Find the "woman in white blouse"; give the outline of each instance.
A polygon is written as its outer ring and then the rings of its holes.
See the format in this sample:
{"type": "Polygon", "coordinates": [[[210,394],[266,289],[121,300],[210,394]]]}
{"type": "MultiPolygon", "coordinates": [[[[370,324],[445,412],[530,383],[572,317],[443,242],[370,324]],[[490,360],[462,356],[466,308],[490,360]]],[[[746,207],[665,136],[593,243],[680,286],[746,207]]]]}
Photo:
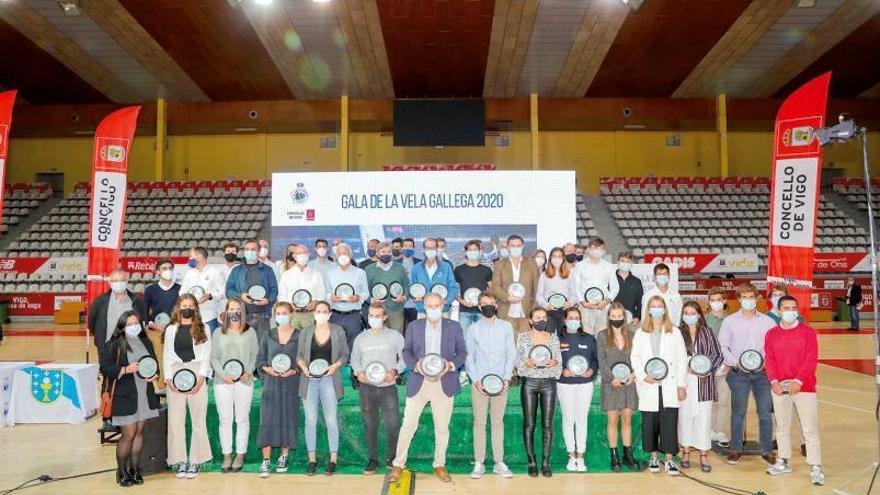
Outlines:
{"type": "Polygon", "coordinates": [[[168,388],[167,398],[168,408],[167,465],[177,466],[177,478],[194,478],[199,475],[200,466],[213,459],[207,433],[206,420],[208,401],[208,392],[205,383],[211,373],[211,344],[210,335],[200,316],[198,303],[195,297],[190,294],[184,294],[179,299],[172,312],[171,322],[165,330],[164,343],[163,368],[168,388]],[[182,392],[174,385],[174,374],[183,369],[189,369],[198,376],[195,385],[190,391],[182,392]],[[185,427],[187,407],[191,418],[192,427],[189,456],[186,451],[186,431],[185,427]]]}
{"type": "Polygon", "coordinates": [[[536,297],[537,305],[548,311],[548,323],[551,331],[559,333],[564,324],[563,311],[575,305],[578,299],[576,277],[571,273],[571,269],[565,261],[563,249],[556,246],[550,252],[549,263],[546,268],[539,276],[536,297]],[[560,309],[551,304],[551,297],[558,294],[566,298],[564,304],[560,309]]]}

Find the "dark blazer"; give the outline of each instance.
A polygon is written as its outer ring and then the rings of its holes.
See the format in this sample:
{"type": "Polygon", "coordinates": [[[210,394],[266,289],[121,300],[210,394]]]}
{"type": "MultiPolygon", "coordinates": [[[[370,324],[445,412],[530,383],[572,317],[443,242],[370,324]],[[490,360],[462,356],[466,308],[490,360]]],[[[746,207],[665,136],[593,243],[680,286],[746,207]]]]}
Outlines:
{"type": "MultiPolygon", "coordinates": [[[[454,396],[461,388],[459,377],[455,371],[463,366],[467,355],[466,347],[461,327],[457,321],[441,318],[441,354],[444,359],[453,363],[453,370],[445,374],[441,379],[443,391],[449,397],[454,396]]],[[[407,397],[413,397],[418,393],[424,381],[424,376],[415,371],[415,364],[425,356],[425,330],[428,319],[420,319],[410,323],[407,327],[405,335],[405,344],[402,354],[407,367],[413,371],[407,381],[407,397]]]]}
{"type": "Polygon", "coordinates": [[[862,286],[857,283],[851,286],[851,290],[849,292],[849,297],[847,303],[851,306],[856,306],[862,303],[862,286]]]}
{"type": "MultiPolygon", "coordinates": [[[[130,364],[123,343],[126,336],[122,336],[114,341],[108,342],[105,351],[100,354],[100,368],[102,375],[107,379],[106,390],[110,392],[114,381],[118,381],[115,388],[112,409],[112,416],[125,416],[133,414],[137,411],[138,398],[134,374],[126,374],[118,379],[120,370],[130,364]]],[[[147,382],[146,392],[148,405],[152,409],[159,409],[159,400],[155,393],[152,382],[147,382]]],[[[152,343],[146,335],[146,331],[141,331],[140,338],[152,358],[157,359],[152,343]]]]}
{"type": "MultiPolygon", "coordinates": [[[[100,354],[103,346],[106,340],[107,328],[107,312],[109,304],[109,298],[112,297],[112,291],[109,290],[94,299],[89,309],[87,327],[93,334],[95,344],[100,354]]],[[[132,309],[143,323],[147,318],[147,312],[146,307],[142,298],[128,290],[128,295],[132,302],[132,309]]]]}

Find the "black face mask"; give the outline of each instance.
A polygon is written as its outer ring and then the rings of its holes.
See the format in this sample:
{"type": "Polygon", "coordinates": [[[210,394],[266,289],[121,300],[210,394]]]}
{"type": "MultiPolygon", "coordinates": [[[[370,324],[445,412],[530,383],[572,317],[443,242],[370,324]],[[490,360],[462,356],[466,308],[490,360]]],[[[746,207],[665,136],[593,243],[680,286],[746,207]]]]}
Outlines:
{"type": "Polygon", "coordinates": [[[390,263],[392,260],[392,255],[384,254],[386,255],[383,255],[379,256],[379,261],[385,264],[390,263]]]}
{"type": "Polygon", "coordinates": [[[233,322],[240,322],[242,317],[241,312],[235,312],[229,312],[228,315],[230,321],[233,322]]]}
{"type": "Polygon", "coordinates": [[[367,252],[368,257],[372,258],[376,256],[376,250],[374,249],[368,249],[367,252]]]}
{"type": "Polygon", "coordinates": [[[613,319],[608,321],[613,328],[618,328],[623,327],[624,323],[625,325],[625,320],[613,320],[613,319]]]}
{"type": "Polygon", "coordinates": [[[547,327],[547,322],[548,321],[545,320],[541,321],[537,321],[532,323],[532,325],[535,330],[542,331],[546,331],[547,327]]]}
{"type": "Polygon", "coordinates": [[[292,262],[295,261],[295,254],[293,253],[288,253],[287,256],[287,260],[292,262]]]}
{"type": "Polygon", "coordinates": [[[195,314],[195,310],[191,308],[185,308],[180,310],[180,316],[185,319],[189,319],[193,318],[195,314]]]}
{"type": "Polygon", "coordinates": [[[570,263],[575,263],[577,260],[577,255],[575,254],[566,254],[565,257],[566,262],[570,263]]]}
{"type": "Polygon", "coordinates": [[[582,261],[584,258],[584,256],[582,255],[577,255],[576,258],[577,261],[582,261]]]}
{"type": "Polygon", "coordinates": [[[401,249],[393,248],[392,251],[393,256],[395,257],[400,256],[402,251],[401,249]]]}
{"type": "Polygon", "coordinates": [[[490,305],[486,305],[479,308],[482,315],[488,318],[491,318],[495,316],[497,312],[497,308],[494,306],[490,305]]]}
{"type": "Polygon", "coordinates": [[[238,259],[236,253],[225,253],[224,255],[224,259],[228,262],[234,262],[238,259]]]}

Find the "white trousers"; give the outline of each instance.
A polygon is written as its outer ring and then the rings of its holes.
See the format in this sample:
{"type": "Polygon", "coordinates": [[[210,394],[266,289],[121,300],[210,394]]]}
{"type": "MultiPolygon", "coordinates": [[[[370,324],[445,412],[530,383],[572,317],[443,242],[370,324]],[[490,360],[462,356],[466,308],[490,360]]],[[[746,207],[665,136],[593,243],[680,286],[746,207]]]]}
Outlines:
{"type": "Polygon", "coordinates": [[[688,372],[687,379],[687,399],[679,405],[678,432],[679,442],[682,447],[694,448],[703,451],[711,450],[711,436],[713,401],[698,401],[698,377],[688,372]]]}
{"type": "Polygon", "coordinates": [[[772,395],[776,419],[776,436],[778,444],[778,456],[785,459],[791,459],[791,428],[793,420],[798,422],[801,427],[807,452],[807,462],[811,465],[821,465],[821,445],[818,428],[818,413],[816,393],[800,392],[794,395],[772,395]]]}
{"type": "Polygon", "coordinates": [[[586,442],[588,427],[588,417],[595,385],[591,382],[580,384],[571,384],[557,383],[557,393],[562,414],[562,430],[567,452],[585,453],[586,447],[586,442]]]}
{"type": "Polygon", "coordinates": [[[233,419],[237,426],[235,438],[235,452],[242,455],[247,453],[250,428],[249,417],[253,394],[253,387],[251,383],[236,382],[232,384],[221,383],[215,384],[214,389],[215,400],[219,419],[219,434],[222,454],[229,455],[233,450],[233,419]]]}

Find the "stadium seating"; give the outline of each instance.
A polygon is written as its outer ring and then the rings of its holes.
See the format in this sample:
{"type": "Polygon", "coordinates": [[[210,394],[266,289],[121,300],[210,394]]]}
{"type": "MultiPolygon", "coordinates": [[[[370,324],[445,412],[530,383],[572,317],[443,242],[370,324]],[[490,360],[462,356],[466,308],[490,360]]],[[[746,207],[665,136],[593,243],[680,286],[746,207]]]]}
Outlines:
{"type": "Polygon", "coordinates": [[[45,183],[14,183],[6,185],[4,190],[2,224],[0,232],[5,233],[9,231],[10,226],[18,225],[24,218],[28,216],[45,201],[52,196],[52,190],[49,184],[45,183]]]}
{"type": "Polygon", "coordinates": [[[598,236],[598,233],[591,218],[583,198],[583,195],[578,194],[576,201],[576,223],[578,243],[585,245],[591,237],[598,236]]]}
{"type": "MultiPolygon", "coordinates": [[[[833,182],[833,189],[856,208],[861,211],[867,213],[867,198],[865,184],[863,179],[849,178],[836,178],[833,182]]],[[[880,217],[880,179],[872,179],[871,186],[873,215],[875,219],[880,217]]]]}

